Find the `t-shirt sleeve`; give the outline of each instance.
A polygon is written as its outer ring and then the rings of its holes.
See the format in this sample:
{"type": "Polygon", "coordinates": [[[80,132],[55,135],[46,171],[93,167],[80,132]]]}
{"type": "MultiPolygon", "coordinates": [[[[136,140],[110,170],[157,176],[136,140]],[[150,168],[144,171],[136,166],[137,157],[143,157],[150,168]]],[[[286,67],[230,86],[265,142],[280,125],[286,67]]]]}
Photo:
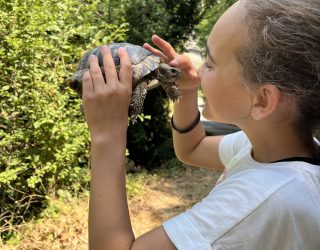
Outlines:
{"type": "Polygon", "coordinates": [[[163,226],[168,236],[175,246],[180,250],[190,250],[199,249],[204,250],[215,249],[215,242],[240,223],[259,207],[262,203],[282,186],[291,179],[285,175],[275,179],[268,178],[269,175],[261,177],[255,170],[251,170],[245,173],[236,174],[227,179],[220,185],[213,189],[211,193],[199,203],[195,204],[192,208],[177,216],[163,223],[163,226]],[[247,175],[244,178],[243,174],[247,175]]]}
{"type": "Polygon", "coordinates": [[[204,238],[199,230],[198,231],[197,225],[193,225],[192,221],[189,216],[188,212],[185,212],[163,223],[163,226],[168,236],[174,245],[180,250],[189,250],[193,249],[202,250],[212,250],[211,243],[204,238]]]}
{"type": "Polygon", "coordinates": [[[246,145],[250,143],[247,137],[242,130],[241,131],[230,134],[229,134],[223,137],[219,145],[219,153],[220,159],[224,166],[226,167],[231,159],[246,145]]]}

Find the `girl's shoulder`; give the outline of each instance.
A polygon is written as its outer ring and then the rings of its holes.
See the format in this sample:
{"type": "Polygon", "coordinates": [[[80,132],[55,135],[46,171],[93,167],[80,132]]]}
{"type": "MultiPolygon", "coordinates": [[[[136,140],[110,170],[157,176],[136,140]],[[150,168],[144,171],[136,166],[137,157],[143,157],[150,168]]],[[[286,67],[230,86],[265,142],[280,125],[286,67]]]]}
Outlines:
{"type": "Polygon", "coordinates": [[[223,137],[219,145],[219,152],[220,158],[223,164],[226,166],[229,161],[242,150],[247,147],[251,148],[251,144],[248,138],[243,131],[239,131],[234,133],[226,135],[223,137]]]}

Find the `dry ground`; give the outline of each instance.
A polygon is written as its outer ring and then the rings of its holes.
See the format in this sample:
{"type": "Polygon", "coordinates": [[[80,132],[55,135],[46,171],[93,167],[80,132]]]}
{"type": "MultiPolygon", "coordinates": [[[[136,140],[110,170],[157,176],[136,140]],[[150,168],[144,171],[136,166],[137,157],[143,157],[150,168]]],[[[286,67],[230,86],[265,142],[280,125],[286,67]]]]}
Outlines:
{"type": "MultiPolygon", "coordinates": [[[[129,200],[130,213],[135,235],[138,236],[161,224],[165,220],[181,212],[190,207],[196,202],[202,199],[212,188],[219,175],[218,173],[188,166],[169,174],[168,171],[159,175],[148,175],[143,186],[143,190],[140,194],[129,200]]],[[[0,249],[9,250],[7,249],[27,250],[54,249],[82,250],[87,249],[87,227],[88,197],[86,196],[79,199],[66,201],[57,200],[53,201],[52,209],[51,214],[43,219],[27,223],[18,228],[19,244],[15,245],[5,246],[0,243],[0,249]]]]}

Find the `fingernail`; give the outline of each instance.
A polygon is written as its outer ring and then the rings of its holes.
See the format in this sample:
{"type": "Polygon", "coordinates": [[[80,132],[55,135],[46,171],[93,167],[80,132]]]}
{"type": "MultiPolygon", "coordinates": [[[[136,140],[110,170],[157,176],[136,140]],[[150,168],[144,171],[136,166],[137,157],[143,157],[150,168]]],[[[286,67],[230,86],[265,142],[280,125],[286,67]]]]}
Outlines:
{"type": "Polygon", "coordinates": [[[90,61],[95,60],[96,56],[94,55],[90,55],[89,58],[90,61]]]}
{"type": "Polygon", "coordinates": [[[176,66],[177,66],[177,62],[174,60],[170,62],[169,65],[173,67],[176,66]]]}
{"type": "Polygon", "coordinates": [[[118,52],[122,53],[126,51],[126,48],[122,47],[121,46],[118,50],[118,52]]]}
{"type": "Polygon", "coordinates": [[[110,50],[110,49],[107,45],[103,45],[101,48],[101,50],[105,52],[109,52],[110,50]]]}

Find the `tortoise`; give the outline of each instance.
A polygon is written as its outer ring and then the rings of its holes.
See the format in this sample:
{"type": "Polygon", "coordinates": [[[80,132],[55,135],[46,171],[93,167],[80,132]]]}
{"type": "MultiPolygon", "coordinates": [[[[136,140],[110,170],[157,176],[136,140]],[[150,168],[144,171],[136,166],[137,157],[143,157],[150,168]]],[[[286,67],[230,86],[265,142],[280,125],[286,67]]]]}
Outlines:
{"type": "MultiPolygon", "coordinates": [[[[160,58],[149,51],[140,46],[127,43],[110,43],[108,45],[111,50],[113,59],[115,63],[118,72],[120,68],[120,60],[117,51],[119,47],[125,47],[129,55],[132,65],[132,93],[131,102],[129,108],[129,116],[132,122],[135,122],[137,117],[142,111],[144,100],[148,91],[160,85],[165,91],[167,95],[171,100],[175,101],[180,97],[180,93],[176,83],[176,81],[180,74],[180,70],[162,62],[160,58]]],[[[82,79],[84,72],[89,69],[89,56],[93,54],[97,56],[102,73],[104,74],[103,63],[101,52],[101,45],[85,53],[81,58],[78,64],[77,69],[73,76],[72,76],[66,80],[69,86],[73,89],[77,91],[79,97],[82,98],[82,79]]]]}

